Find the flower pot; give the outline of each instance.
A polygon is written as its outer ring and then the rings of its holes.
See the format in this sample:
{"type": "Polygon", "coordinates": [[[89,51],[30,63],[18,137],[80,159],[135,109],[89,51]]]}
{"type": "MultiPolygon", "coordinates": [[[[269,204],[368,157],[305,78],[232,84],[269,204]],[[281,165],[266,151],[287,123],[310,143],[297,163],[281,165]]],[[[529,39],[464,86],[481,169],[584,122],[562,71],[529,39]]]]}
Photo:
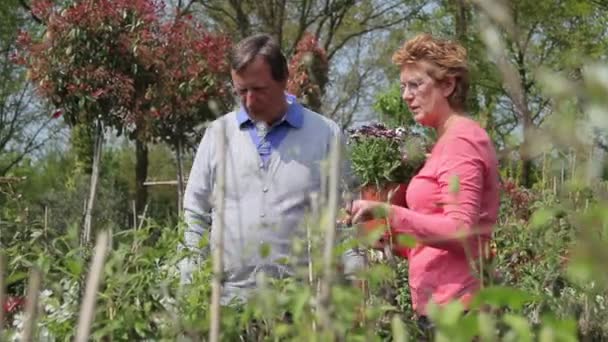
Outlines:
{"type": "Polygon", "coordinates": [[[360,191],[361,199],[366,200],[371,200],[376,201],[387,202],[388,200],[389,193],[394,190],[401,186],[401,184],[395,183],[389,183],[378,187],[375,185],[367,185],[363,187],[360,191]]]}
{"type": "MultiPolygon", "coordinates": [[[[388,202],[393,205],[405,206],[405,191],[408,184],[396,183],[389,183],[379,187],[373,185],[369,185],[362,188],[360,192],[361,199],[366,200],[384,202],[388,202]],[[389,201],[389,196],[392,192],[392,196],[389,201]]],[[[375,218],[361,223],[361,234],[366,235],[378,230],[382,230],[387,231],[383,235],[378,244],[376,244],[372,247],[382,249],[383,244],[382,242],[390,233],[387,220],[384,218],[375,218]]]]}
{"type": "MultiPolygon", "coordinates": [[[[376,218],[360,224],[362,234],[366,235],[379,229],[385,230],[385,232],[377,242],[371,246],[375,249],[384,250],[385,245],[388,244],[394,255],[407,259],[411,248],[399,245],[395,236],[392,236],[390,228],[385,218],[376,218]]],[[[374,186],[368,186],[361,189],[361,199],[370,200],[388,202],[392,205],[407,208],[406,197],[407,183],[390,183],[379,189],[374,186]],[[388,196],[391,191],[395,191],[389,201],[388,196]]]]}

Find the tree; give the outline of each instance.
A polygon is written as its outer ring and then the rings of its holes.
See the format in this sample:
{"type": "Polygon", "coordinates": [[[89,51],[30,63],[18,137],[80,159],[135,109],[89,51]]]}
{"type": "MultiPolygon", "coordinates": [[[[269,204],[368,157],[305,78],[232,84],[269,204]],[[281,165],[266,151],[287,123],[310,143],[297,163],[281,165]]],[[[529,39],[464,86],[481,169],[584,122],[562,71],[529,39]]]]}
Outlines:
{"type": "Polygon", "coordinates": [[[59,128],[53,121],[51,116],[46,109],[39,104],[34,97],[33,91],[25,79],[25,69],[13,63],[18,57],[15,53],[18,29],[28,24],[21,11],[17,1],[6,1],[1,4],[2,10],[0,16],[0,20],[3,24],[0,30],[0,152],[0,176],[4,176],[24,159],[28,155],[44,146],[47,141],[52,138],[59,128]]]}
{"type": "Polygon", "coordinates": [[[183,155],[186,147],[193,146],[200,141],[197,126],[206,121],[213,119],[228,108],[230,102],[228,52],[232,43],[226,36],[210,34],[186,12],[182,12],[178,9],[175,19],[162,25],[160,29],[162,42],[157,54],[164,57],[162,64],[162,70],[157,80],[146,95],[151,99],[153,104],[151,108],[152,124],[150,133],[153,139],[165,141],[175,150],[177,162],[177,194],[178,212],[182,212],[182,199],[184,190],[183,169],[183,155]]]}
{"type": "Polygon", "coordinates": [[[322,101],[325,86],[328,80],[328,62],[325,50],[318,46],[318,40],[310,34],[306,33],[298,44],[294,55],[291,59],[289,65],[289,70],[288,91],[294,94],[301,99],[302,103],[318,113],[321,109],[322,101]]]}
{"type": "Polygon", "coordinates": [[[153,54],[159,44],[155,34],[158,30],[162,7],[160,3],[152,0],[85,0],[64,6],[54,6],[51,2],[42,0],[32,3],[32,14],[44,24],[46,32],[42,38],[30,39],[27,31],[23,33],[22,45],[24,53],[23,61],[28,68],[30,78],[36,85],[41,96],[61,111],[66,122],[72,127],[78,124],[95,126],[95,144],[90,193],[85,214],[83,240],[87,242],[90,236],[91,213],[94,203],[102,145],[104,128],[114,128],[120,133],[126,130],[138,143],[138,153],[145,144],[143,140],[146,117],[150,107],[150,101],[145,95],[150,85],[156,78],[160,65],[158,56],[153,54]]]}
{"type": "Polygon", "coordinates": [[[521,184],[531,186],[533,182],[533,162],[539,152],[538,130],[547,124],[555,110],[555,105],[543,91],[538,81],[538,71],[544,69],[562,73],[578,79],[581,66],[589,59],[596,58],[604,50],[603,39],[605,32],[604,25],[606,10],[591,2],[584,3],[568,0],[553,1],[545,0],[538,1],[520,0],[506,3],[477,0],[469,2],[439,0],[429,19],[414,23],[414,30],[431,32],[436,35],[459,40],[468,50],[471,82],[468,106],[471,112],[489,132],[500,149],[502,156],[509,156],[514,149],[521,160],[521,184]],[[488,35],[488,18],[499,27],[498,36],[488,35]],[[498,46],[497,41],[503,41],[504,45],[498,46]]]}
{"type": "Polygon", "coordinates": [[[302,0],[292,1],[278,0],[258,1],[246,0],[242,1],[196,0],[201,20],[208,24],[231,35],[235,41],[255,32],[267,32],[277,37],[289,58],[295,54],[298,44],[308,32],[316,38],[320,47],[325,51],[329,67],[328,82],[324,92],[322,113],[336,120],[344,127],[351,124],[355,115],[373,102],[374,83],[378,82],[378,60],[385,57],[384,49],[370,49],[372,41],[383,41],[387,32],[403,29],[406,23],[422,13],[423,8],[431,0],[412,0],[408,1],[396,0],[383,1],[373,0],[302,0]]]}
{"type": "MultiPolygon", "coordinates": [[[[519,0],[511,3],[509,7],[511,22],[502,22],[506,52],[502,54],[491,48],[491,57],[501,71],[504,80],[501,86],[502,96],[498,103],[504,110],[499,110],[499,120],[514,128],[521,127],[522,133],[522,140],[519,152],[522,162],[521,184],[529,188],[533,182],[532,172],[533,160],[538,154],[538,131],[556,109],[550,98],[544,94],[538,80],[538,70],[545,69],[571,76],[574,79],[580,79],[580,71],[587,58],[596,58],[603,53],[604,45],[595,43],[602,40],[605,34],[604,22],[607,12],[593,3],[582,3],[570,0],[554,1],[539,1],[519,0]]],[[[486,35],[486,41],[491,47],[496,45],[488,41],[486,35]]]]}

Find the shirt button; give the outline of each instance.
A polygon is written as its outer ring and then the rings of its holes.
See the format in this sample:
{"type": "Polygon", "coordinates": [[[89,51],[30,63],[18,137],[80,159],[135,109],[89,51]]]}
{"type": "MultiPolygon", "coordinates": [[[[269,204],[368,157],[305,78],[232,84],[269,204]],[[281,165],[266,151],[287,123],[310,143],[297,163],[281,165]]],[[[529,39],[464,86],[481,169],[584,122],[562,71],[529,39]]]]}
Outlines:
{"type": "Polygon", "coordinates": [[[260,169],[263,169],[264,167],[264,163],[260,163],[259,166],[260,169]]]}
{"type": "Polygon", "coordinates": [[[268,188],[266,187],[264,187],[263,190],[264,193],[268,192],[268,188]]]}

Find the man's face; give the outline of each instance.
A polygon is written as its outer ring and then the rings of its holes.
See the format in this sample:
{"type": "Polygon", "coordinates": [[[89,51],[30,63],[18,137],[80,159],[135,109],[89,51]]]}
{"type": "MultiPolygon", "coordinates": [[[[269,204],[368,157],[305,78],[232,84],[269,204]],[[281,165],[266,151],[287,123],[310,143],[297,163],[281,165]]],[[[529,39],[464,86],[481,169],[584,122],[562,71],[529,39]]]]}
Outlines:
{"type": "Polygon", "coordinates": [[[258,56],[239,72],[232,70],[231,75],[236,94],[240,99],[242,104],[252,119],[270,122],[278,119],[284,114],[286,103],[284,94],[286,87],[286,81],[277,81],[272,78],[271,69],[269,65],[262,56],[258,56]]]}

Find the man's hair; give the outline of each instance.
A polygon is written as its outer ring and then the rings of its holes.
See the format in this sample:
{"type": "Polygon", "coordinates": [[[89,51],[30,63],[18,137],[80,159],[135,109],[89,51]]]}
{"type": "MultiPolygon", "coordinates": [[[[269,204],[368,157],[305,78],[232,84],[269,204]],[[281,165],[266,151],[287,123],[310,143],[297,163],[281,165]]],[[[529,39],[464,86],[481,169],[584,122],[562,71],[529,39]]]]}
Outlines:
{"type": "Polygon", "coordinates": [[[257,34],[246,38],[239,42],[233,49],[230,56],[231,69],[237,72],[242,70],[258,56],[262,56],[270,66],[272,77],[275,81],[285,81],[288,77],[288,68],[285,56],[283,54],[278,43],[269,34],[257,34]]]}
{"type": "Polygon", "coordinates": [[[427,63],[430,67],[427,71],[430,77],[440,82],[449,77],[455,77],[455,87],[454,91],[448,98],[449,103],[453,108],[460,109],[464,109],[469,85],[469,80],[467,60],[467,52],[463,46],[456,42],[436,38],[428,34],[420,34],[403,44],[394,54],[392,58],[393,63],[400,67],[407,65],[422,63],[427,63]]]}

